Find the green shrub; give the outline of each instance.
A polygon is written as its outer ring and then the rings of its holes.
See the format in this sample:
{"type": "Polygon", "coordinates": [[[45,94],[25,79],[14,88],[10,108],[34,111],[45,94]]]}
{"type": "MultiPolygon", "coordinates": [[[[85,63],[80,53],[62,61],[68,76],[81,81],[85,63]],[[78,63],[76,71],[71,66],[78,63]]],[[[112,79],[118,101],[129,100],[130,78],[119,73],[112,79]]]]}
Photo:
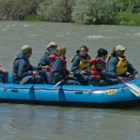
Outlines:
{"type": "Polygon", "coordinates": [[[129,7],[130,3],[130,2],[128,3],[129,0],[127,2],[124,2],[125,0],[92,0],[86,0],[88,1],[82,0],[76,0],[74,7],[73,6],[72,19],[73,21],[78,23],[91,24],[112,24],[117,21],[116,16],[119,12],[121,12],[125,10],[129,7]]]}
{"type": "Polygon", "coordinates": [[[0,19],[9,19],[10,17],[10,12],[11,14],[13,0],[3,0],[5,1],[1,0],[0,1],[0,19]]]}
{"type": "Polygon", "coordinates": [[[73,22],[85,24],[133,24],[137,25],[140,24],[139,18],[140,16],[140,0],[0,0],[0,20],[32,20],[30,21],[39,20],[51,21],[62,22],[73,22]]]}
{"type": "Polygon", "coordinates": [[[36,11],[38,7],[38,4],[42,1],[40,0],[0,0],[0,19],[10,19],[15,20],[19,19],[20,20],[24,20],[26,16],[30,15],[31,14],[36,14],[36,11]]]}
{"type": "Polygon", "coordinates": [[[42,20],[52,21],[67,22],[71,21],[71,8],[74,3],[74,0],[44,0],[39,6],[38,12],[37,12],[39,16],[40,16],[42,20]]]}

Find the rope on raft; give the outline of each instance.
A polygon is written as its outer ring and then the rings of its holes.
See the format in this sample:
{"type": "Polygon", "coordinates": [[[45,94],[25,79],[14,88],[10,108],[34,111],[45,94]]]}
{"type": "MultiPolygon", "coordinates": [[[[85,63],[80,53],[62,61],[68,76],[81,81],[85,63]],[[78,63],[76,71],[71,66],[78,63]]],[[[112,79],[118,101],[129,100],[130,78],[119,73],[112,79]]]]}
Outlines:
{"type": "MultiPolygon", "coordinates": [[[[83,90],[81,89],[82,90],[77,89],[79,90],[67,89],[62,89],[65,91],[81,92],[92,92],[104,90],[117,89],[123,89],[127,86],[126,85],[122,85],[124,86],[113,88],[103,88],[91,90],[86,89],[88,90],[83,90]]],[[[32,88],[23,88],[19,87],[21,88],[16,87],[12,87],[0,86],[0,88],[3,88],[5,90],[29,90],[32,88]]],[[[53,91],[57,90],[60,90],[60,88],[35,88],[33,89],[38,91],[43,90],[55,90],[53,91]]],[[[139,76],[139,78],[132,80],[134,81],[138,81],[140,78],[139,76]]]]}

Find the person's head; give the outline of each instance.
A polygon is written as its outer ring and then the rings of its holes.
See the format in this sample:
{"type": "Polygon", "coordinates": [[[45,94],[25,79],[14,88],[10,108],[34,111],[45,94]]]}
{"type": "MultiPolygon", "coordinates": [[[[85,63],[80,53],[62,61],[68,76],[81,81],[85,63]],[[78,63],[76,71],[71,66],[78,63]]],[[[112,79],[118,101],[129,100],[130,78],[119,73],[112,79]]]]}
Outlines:
{"type": "Polygon", "coordinates": [[[97,52],[97,56],[100,57],[104,58],[102,59],[105,60],[107,59],[108,51],[106,49],[102,48],[100,48],[97,52]]]}
{"type": "Polygon", "coordinates": [[[58,45],[57,48],[57,52],[58,56],[60,56],[65,57],[66,51],[66,50],[65,46],[61,45],[58,45]]]}
{"type": "Polygon", "coordinates": [[[80,56],[86,56],[88,52],[88,50],[87,46],[82,46],[79,48],[79,52],[80,56]]]}
{"type": "Polygon", "coordinates": [[[116,56],[116,52],[115,48],[117,47],[113,47],[111,52],[111,56],[115,57],[116,56]]]}
{"type": "Polygon", "coordinates": [[[126,48],[125,47],[121,45],[117,45],[115,48],[115,49],[117,56],[122,57],[124,57],[124,55],[126,48]]]}
{"type": "Polygon", "coordinates": [[[23,45],[21,50],[24,55],[26,58],[30,58],[32,54],[32,48],[28,45],[23,45]]]}
{"type": "Polygon", "coordinates": [[[57,44],[54,42],[50,42],[46,47],[48,51],[51,51],[56,49],[57,48],[57,44]]]}

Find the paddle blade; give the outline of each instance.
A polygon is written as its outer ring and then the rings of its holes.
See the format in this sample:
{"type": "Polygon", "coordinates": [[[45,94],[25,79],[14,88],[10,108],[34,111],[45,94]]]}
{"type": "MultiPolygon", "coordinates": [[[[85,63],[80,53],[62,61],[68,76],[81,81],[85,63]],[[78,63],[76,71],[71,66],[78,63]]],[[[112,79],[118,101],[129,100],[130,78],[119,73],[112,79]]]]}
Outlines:
{"type": "Polygon", "coordinates": [[[137,86],[133,84],[127,83],[125,83],[133,94],[138,97],[140,97],[140,88],[137,86]]]}
{"type": "Polygon", "coordinates": [[[27,76],[23,78],[20,82],[20,84],[27,84],[30,80],[32,77],[33,76],[27,76]]]}
{"type": "Polygon", "coordinates": [[[58,82],[58,83],[53,86],[53,88],[57,87],[58,86],[63,82],[61,81],[58,82]]]}

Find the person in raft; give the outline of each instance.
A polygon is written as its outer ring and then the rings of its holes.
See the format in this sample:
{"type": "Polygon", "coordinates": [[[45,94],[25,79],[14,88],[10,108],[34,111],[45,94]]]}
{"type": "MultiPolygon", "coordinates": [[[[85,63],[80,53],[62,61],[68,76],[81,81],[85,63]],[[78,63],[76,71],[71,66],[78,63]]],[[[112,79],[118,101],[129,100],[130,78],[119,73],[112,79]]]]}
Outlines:
{"type": "Polygon", "coordinates": [[[108,70],[113,73],[118,77],[118,76],[121,77],[136,78],[138,77],[138,71],[131,65],[133,64],[130,64],[125,55],[126,48],[125,47],[121,45],[117,45],[112,51],[111,57],[109,58],[108,63],[108,70]]]}
{"type": "MultiPolygon", "coordinates": [[[[44,67],[45,66],[47,71],[51,70],[50,69],[50,65],[51,59],[50,61],[49,55],[56,54],[57,53],[56,48],[57,48],[57,44],[55,42],[51,42],[46,46],[46,50],[44,54],[41,58],[38,64],[39,67],[44,67]]],[[[45,76],[44,77],[45,83],[48,83],[47,73],[43,75],[45,76]]]]}
{"type": "Polygon", "coordinates": [[[0,82],[5,83],[9,82],[8,81],[8,72],[1,64],[0,67],[0,82]]]}
{"type": "Polygon", "coordinates": [[[106,59],[107,61],[108,51],[106,49],[102,48],[100,48],[97,52],[97,56],[96,58],[92,58],[88,61],[90,64],[90,70],[91,84],[94,85],[99,85],[103,86],[108,85],[116,84],[120,81],[117,78],[117,76],[115,74],[108,71],[107,66],[106,59]]]}
{"type": "Polygon", "coordinates": [[[87,46],[81,46],[77,51],[75,56],[72,58],[71,63],[72,61],[71,71],[80,83],[80,84],[84,85],[88,85],[89,83],[89,70],[90,66],[89,68],[90,65],[88,61],[90,58],[90,56],[88,54],[88,50],[87,46]]]}
{"type": "Polygon", "coordinates": [[[62,45],[58,45],[57,48],[57,53],[59,58],[60,56],[61,60],[61,65],[62,65],[61,69],[61,73],[60,73],[62,76],[62,82],[63,80],[62,84],[71,85],[79,85],[80,84],[77,80],[73,75],[73,73],[68,70],[67,69],[67,63],[66,58],[65,54],[66,56],[66,51],[67,51],[66,47],[62,45]]]}
{"type": "Polygon", "coordinates": [[[55,84],[60,81],[62,80],[69,75],[70,72],[67,69],[67,64],[65,55],[66,53],[66,48],[62,45],[58,45],[56,51],[57,49],[57,54],[52,54],[48,56],[50,60],[50,70],[51,71],[47,72],[48,79],[47,77],[48,81],[48,83],[51,84],[55,84]]]}
{"type": "Polygon", "coordinates": [[[57,44],[55,42],[51,42],[46,46],[46,50],[44,54],[41,58],[38,64],[38,66],[47,66],[48,65],[49,67],[50,63],[49,55],[53,54],[57,54],[56,53],[57,44]]]}
{"type": "Polygon", "coordinates": [[[34,83],[40,84],[44,83],[44,79],[42,78],[41,74],[38,74],[36,70],[40,70],[43,68],[41,67],[35,67],[30,64],[29,58],[31,57],[32,53],[32,48],[28,45],[24,45],[22,48],[20,53],[18,54],[17,55],[14,60],[13,65],[13,81],[16,83],[20,83],[29,84],[33,83],[36,84],[34,83]],[[25,79],[27,78],[28,80],[26,81],[25,79]],[[29,76],[29,80],[28,78],[29,76]],[[26,82],[23,82],[24,81],[26,82]]]}

